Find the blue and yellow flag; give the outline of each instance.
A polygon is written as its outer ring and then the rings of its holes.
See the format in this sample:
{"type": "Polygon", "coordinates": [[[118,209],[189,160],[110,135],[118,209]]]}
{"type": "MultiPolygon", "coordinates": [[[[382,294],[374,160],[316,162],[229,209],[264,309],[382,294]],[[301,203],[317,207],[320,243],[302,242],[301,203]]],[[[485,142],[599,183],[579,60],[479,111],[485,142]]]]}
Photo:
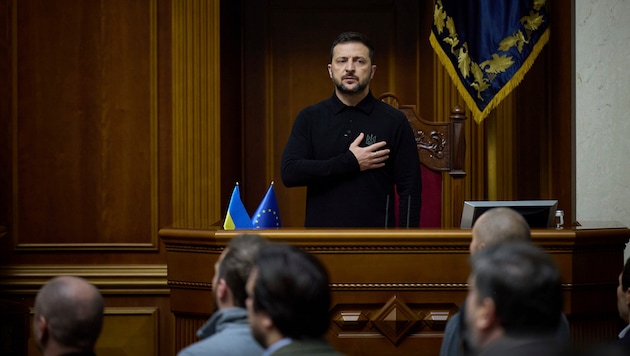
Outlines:
{"type": "Polygon", "coordinates": [[[272,182],[267,192],[253,216],[251,222],[255,229],[277,228],[281,228],[281,222],[278,205],[273,186],[273,182],[272,182]]]}
{"type": "Polygon", "coordinates": [[[230,200],[223,227],[225,230],[246,229],[251,229],[253,228],[250,217],[245,208],[240,197],[240,192],[238,182],[234,189],[230,200]]]}
{"type": "Polygon", "coordinates": [[[476,122],[480,122],[520,83],[549,38],[549,20],[545,0],[435,0],[433,28],[430,37],[430,43],[471,111],[476,122]]]}

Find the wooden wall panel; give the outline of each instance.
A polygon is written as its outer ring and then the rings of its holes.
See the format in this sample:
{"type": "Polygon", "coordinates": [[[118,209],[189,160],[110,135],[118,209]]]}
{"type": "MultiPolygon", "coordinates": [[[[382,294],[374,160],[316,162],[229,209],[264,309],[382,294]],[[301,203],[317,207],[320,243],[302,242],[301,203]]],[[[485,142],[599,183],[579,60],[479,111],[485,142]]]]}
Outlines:
{"type": "Polygon", "coordinates": [[[200,340],[196,335],[197,330],[203,326],[207,321],[211,313],[207,315],[193,317],[186,315],[180,318],[176,318],[175,325],[175,350],[180,350],[200,340]]]}
{"type": "Polygon", "coordinates": [[[539,80],[543,81],[548,97],[546,109],[546,124],[549,129],[550,137],[547,138],[550,149],[547,165],[550,195],[559,199],[559,209],[565,210],[565,222],[569,224],[575,222],[576,196],[575,116],[575,0],[559,0],[548,2],[552,19],[550,23],[551,35],[548,45],[548,59],[544,71],[544,76],[538,76],[539,80]]]}
{"type": "Polygon", "coordinates": [[[160,251],[157,235],[158,227],[172,222],[170,75],[170,2],[162,0],[89,2],[27,0],[18,2],[5,0],[0,5],[6,29],[0,36],[0,64],[4,80],[0,81],[0,253],[2,264],[48,263],[52,264],[83,263],[165,263],[165,256],[160,251]]]}
{"type": "Polygon", "coordinates": [[[11,113],[12,95],[11,54],[11,43],[12,39],[11,22],[12,13],[10,0],[0,0],[0,250],[4,250],[8,249],[8,241],[4,237],[6,234],[6,230],[10,222],[10,214],[12,202],[10,195],[12,183],[11,182],[11,160],[12,130],[11,113]]]}
{"type": "Polygon", "coordinates": [[[56,2],[31,0],[15,3],[13,22],[15,61],[12,69],[16,84],[14,90],[12,120],[13,134],[13,236],[19,249],[39,249],[106,248],[140,248],[157,249],[157,76],[157,0],[129,3],[122,0],[104,2],[99,7],[89,2],[56,2]]]}
{"type": "Polygon", "coordinates": [[[221,170],[220,87],[220,40],[219,25],[220,9],[218,0],[184,0],[172,2],[173,89],[173,210],[173,224],[182,227],[192,227],[209,226],[221,218],[221,209],[220,204],[221,170]]]}

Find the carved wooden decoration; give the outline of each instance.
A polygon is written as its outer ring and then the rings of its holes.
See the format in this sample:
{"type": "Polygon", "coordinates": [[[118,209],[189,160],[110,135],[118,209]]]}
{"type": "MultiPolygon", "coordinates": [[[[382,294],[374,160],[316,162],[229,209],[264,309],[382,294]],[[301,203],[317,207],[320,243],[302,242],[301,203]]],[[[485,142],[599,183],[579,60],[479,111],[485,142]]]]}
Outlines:
{"type": "Polygon", "coordinates": [[[411,335],[432,334],[443,332],[447,321],[458,309],[456,305],[452,303],[433,304],[419,303],[407,303],[399,294],[395,294],[384,304],[365,304],[361,310],[351,309],[356,306],[338,304],[332,308],[332,320],[331,329],[338,337],[350,335],[354,338],[384,336],[395,346],[411,335]]]}

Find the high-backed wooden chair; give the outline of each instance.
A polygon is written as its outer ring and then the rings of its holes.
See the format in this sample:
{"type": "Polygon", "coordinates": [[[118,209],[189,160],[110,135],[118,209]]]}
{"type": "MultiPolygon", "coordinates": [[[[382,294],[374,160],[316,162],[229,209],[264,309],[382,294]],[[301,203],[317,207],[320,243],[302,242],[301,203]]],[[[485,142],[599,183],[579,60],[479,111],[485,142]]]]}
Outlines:
{"type": "MultiPolygon", "coordinates": [[[[421,164],[422,186],[422,205],[420,215],[420,227],[437,228],[442,227],[442,214],[452,214],[453,225],[458,227],[461,216],[461,210],[463,206],[463,178],[466,174],[464,170],[465,149],[464,124],[466,117],[463,109],[458,106],[453,107],[449,122],[438,122],[428,121],[418,116],[415,111],[415,105],[401,105],[395,94],[391,93],[383,93],[379,99],[402,111],[413,128],[421,164]],[[451,208],[446,211],[442,205],[444,181],[447,179],[451,180],[448,185],[451,190],[451,208]],[[443,172],[449,172],[447,176],[443,176],[443,172]]],[[[399,208],[396,200],[396,210],[399,208]]]]}

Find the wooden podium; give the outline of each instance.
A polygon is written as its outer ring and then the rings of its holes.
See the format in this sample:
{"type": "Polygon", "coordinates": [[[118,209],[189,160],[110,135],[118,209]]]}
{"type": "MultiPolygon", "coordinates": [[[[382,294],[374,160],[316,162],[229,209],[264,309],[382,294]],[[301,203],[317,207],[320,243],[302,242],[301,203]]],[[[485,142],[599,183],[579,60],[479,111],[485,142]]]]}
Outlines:
{"type": "MultiPolygon", "coordinates": [[[[332,290],[331,321],[328,338],[338,350],[350,355],[438,355],[446,321],[463,302],[467,292],[469,245],[471,238],[470,230],[391,229],[371,230],[326,230],[283,229],[254,231],[274,241],[294,244],[318,256],[328,268],[332,290]]],[[[630,237],[630,230],[623,227],[594,226],[568,229],[532,230],[533,241],[551,254],[561,271],[564,289],[564,310],[569,320],[574,347],[582,349],[597,343],[613,340],[620,329],[616,300],[617,277],[623,266],[623,250],[630,237]]],[[[168,267],[168,282],[171,289],[171,309],[175,317],[175,345],[178,350],[197,340],[194,333],[212,313],[212,289],[213,265],[230,238],[243,231],[199,230],[164,228],[159,232],[167,251],[168,267]]]]}

